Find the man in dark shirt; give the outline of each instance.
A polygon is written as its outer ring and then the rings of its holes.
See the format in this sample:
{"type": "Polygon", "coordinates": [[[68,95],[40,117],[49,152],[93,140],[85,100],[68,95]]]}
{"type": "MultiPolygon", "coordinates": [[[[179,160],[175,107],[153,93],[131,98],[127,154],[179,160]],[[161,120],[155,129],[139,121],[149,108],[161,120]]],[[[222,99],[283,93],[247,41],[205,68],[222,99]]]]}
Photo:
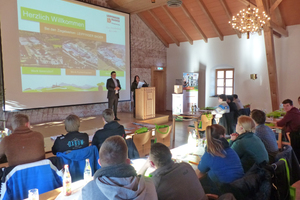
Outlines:
{"type": "Polygon", "coordinates": [[[126,136],[125,131],[123,126],[121,125],[116,121],[114,121],[115,116],[114,115],[114,111],[113,113],[112,109],[107,109],[103,111],[102,116],[105,123],[104,127],[96,132],[94,136],[91,144],[97,146],[98,150],[99,150],[102,144],[107,138],[111,136],[118,135],[124,138],[124,140],[126,136]]]}
{"type": "Polygon", "coordinates": [[[283,108],[286,112],[286,115],[279,121],[275,124],[279,127],[285,127],[285,132],[292,132],[299,131],[300,127],[300,111],[295,107],[293,107],[293,103],[292,100],[288,99],[287,99],[282,102],[283,106],[283,108]]]}
{"type": "Polygon", "coordinates": [[[193,200],[206,200],[207,198],[194,170],[190,164],[182,162],[183,163],[174,163],[171,158],[172,158],[171,152],[168,147],[160,143],[156,143],[151,146],[150,154],[148,159],[144,166],[139,170],[138,174],[144,174],[150,165],[151,166],[157,169],[151,173],[153,182],[157,191],[158,199],[171,200],[180,200],[184,199],[193,200]]]}
{"type": "Polygon", "coordinates": [[[69,132],[65,135],[64,135],[57,137],[52,148],[52,152],[55,156],[57,152],[64,152],[70,150],[74,150],[84,148],[89,146],[89,137],[87,133],[81,133],[79,132],[80,120],[78,116],[71,114],[66,118],[64,122],[66,131],[69,132]]]}

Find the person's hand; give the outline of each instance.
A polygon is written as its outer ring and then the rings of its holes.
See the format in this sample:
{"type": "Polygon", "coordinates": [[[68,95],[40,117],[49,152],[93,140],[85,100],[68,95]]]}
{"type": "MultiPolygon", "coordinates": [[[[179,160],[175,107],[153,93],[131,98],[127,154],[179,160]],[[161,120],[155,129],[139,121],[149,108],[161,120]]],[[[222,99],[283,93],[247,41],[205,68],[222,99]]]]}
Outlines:
{"type": "Polygon", "coordinates": [[[231,136],[231,140],[233,141],[237,139],[236,138],[238,137],[238,134],[237,133],[233,133],[229,136],[231,136]]]}
{"type": "Polygon", "coordinates": [[[115,90],[119,90],[120,88],[119,87],[115,87],[115,90]]]}

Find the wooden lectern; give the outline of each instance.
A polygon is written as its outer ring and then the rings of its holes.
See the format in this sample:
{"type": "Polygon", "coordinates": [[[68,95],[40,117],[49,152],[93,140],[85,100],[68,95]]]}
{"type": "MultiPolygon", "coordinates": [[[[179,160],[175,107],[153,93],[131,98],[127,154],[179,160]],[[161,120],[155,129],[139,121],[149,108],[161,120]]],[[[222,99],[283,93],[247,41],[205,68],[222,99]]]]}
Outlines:
{"type": "Polygon", "coordinates": [[[140,119],[144,120],[145,119],[154,118],[155,116],[155,87],[143,87],[139,89],[136,89],[135,92],[135,101],[136,105],[135,109],[136,119],[140,119]]]}

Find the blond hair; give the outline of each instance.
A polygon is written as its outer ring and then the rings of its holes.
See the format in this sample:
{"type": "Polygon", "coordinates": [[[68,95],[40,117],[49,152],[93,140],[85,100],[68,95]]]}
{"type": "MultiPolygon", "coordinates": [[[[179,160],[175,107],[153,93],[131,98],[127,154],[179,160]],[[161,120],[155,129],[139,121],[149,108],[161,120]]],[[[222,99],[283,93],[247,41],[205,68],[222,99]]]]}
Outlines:
{"type": "Polygon", "coordinates": [[[27,122],[28,124],[29,120],[29,117],[27,115],[23,114],[17,114],[13,116],[11,121],[12,129],[14,130],[19,127],[21,126],[25,126],[27,122]]]}
{"type": "Polygon", "coordinates": [[[210,126],[207,126],[206,130],[207,148],[207,152],[213,155],[214,156],[218,156],[223,158],[225,157],[224,150],[222,143],[223,142],[219,139],[223,136],[224,136],[226,131],[224,127],[220,125],[216,124],[214,124],[210,126]]]}
{"type": "Polygon", "coordinates": [[[255,128],[255,124],[254,120],[250,117],[246,116],[240,116],[238,119],[237,123],[246,131],[244,132],[253,132],[255,128]]]}
{"type": "Polygon", "coordinates": [[[80,126],[80,120],[78,116],[73,114],[70,114],[65,120],[64,122],[66,131],[69,132],[71,132],[78,131],[80,126]]]}

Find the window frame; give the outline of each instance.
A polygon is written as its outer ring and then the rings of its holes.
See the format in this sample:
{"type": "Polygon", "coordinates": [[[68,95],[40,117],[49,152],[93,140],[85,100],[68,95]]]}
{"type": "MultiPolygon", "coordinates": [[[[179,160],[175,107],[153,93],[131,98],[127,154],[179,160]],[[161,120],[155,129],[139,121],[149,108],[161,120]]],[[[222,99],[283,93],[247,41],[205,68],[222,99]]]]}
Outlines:
{"type": "Polygon", "coordinates": [[[219,94],[217,92],[218,84],[217,86],[218,78],[218,72],[220,71],[224,71],[224,79],[223,94],[225,94],[226,88],[230,88],[231,86],[226,86],[226,79],[230,79],[232,78],[226,78],[226,71],[232,71],[233,74],[232,81],[232,94],[234,94],[234,85],[235,79],[234,72],[234,68],[225,68],[221,69],[216,69],[215,72],[215,95],[218,96],[219,94]]]}

